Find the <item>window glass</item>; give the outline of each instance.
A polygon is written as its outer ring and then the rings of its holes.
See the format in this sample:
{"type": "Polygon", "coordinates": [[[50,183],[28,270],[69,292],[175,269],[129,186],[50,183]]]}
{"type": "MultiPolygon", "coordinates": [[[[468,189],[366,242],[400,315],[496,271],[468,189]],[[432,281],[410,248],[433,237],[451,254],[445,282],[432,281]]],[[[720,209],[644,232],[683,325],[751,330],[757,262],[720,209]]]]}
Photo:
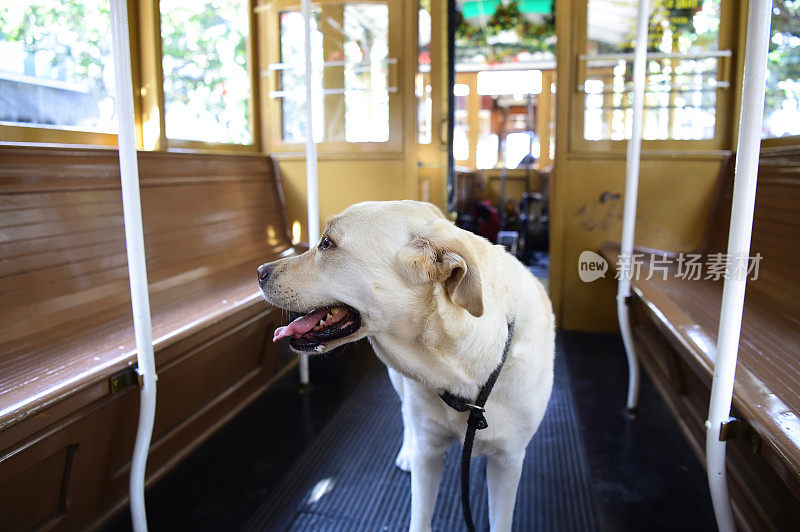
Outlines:
{"type": "MultiPolygon", "coordinates": [[[[304,142],[307,129],[305,75],[304,31],[304,20],[301,12],[284,12],[280,15],[280,34],[281,62],[277,65],[272,65],[273,69],[280,72],[281,90],[278,96],[282,98],[282,139],[287,142],[304,142]]],[[[311,19],[312,90],[313,115],[321,118],[323,107],[322,78],[322,64],[323,60],[322,35],[318,28],[319,10],[315,10],[311,19]]],[[[314,142],[323,141],[323,124],[319,118],[314,123],[314,142]]]]}
{"type": "Polygon", "coordinates": [[[456,63],[456,69],[465,67],[470,70],[483,69],[499,63],[537,64],[550,63],[555,60],[555,48],[556,42],[553,0],[461,0],[456,3],[455,23],[456,63]]]}
{"type": "MultiPolygon", "coordinates": [[[[728,88],[719,81],[719,46],[720,0],[653,0],[649,24],[648,54],[656,54],[647,61],[647,77],[645,93],[643,139],[709,139],[715,136],[717,90],[728,88]]],[[[632,76],[637,10],[637,0],[589,0],[587,18],[587,49],[584,64],[586,75],[583,89],[585,93],[584,138],[588,140],[621,140],[631,137],[632,76]]]]}
{"type": "MultiPolygon", "coordinates": [[[[374,142],[385,142],[389,140],[389,94],[398,89],[389,86],[389,68],[396,68],[396,60],[389,57],[388,40],[389,11],[386,3],[324,5],[315,9],[312,21],[312,92],[315,141],[374,142]]],[[[280,12],[280,63],[271,65],[271,69],[279,72],[280,90],[271,93],[272,98],[281,98],[282,137],[285,142],[304,142],[306,129],[305,84],[304,22],[300,11],[280,12]]]]}
{"type": "Polygon", "coordinates": [[[249,31],[248,0],[209,0],[190,2],[175,0],[160,0],[163,61],[166,137],[174,139],[243,144],[252,143],[250,107],[251,89],[247,60],[247,42],[249,31]]]}
{"type": "Polygon", "coordinates": [[[362,4],[360,5],[345,5],[344,11],[345,101],[345,141],[350,142],[385,142],[389,140],[388,43],[388,6],[379,4],[362,4]]]}
{"type": "MultiPolygon", "coordinates": [[[[476,165],[477,169],[485,169],[494,168],[498,161],[499,137],[497,134],[492,132],[492,109],[490,105],[489,108],[483,108],[479,111],[478,118],[478,139],[476,149],[476,165]]],[[[482,97],[482,108],[486,100],[482,97]]]]}
{"type": "Polygon", "coordinates": [[[539,104],[539,96],[542,91],[543,74],[541,70],[478,71],[476,78],[477,92],[480,98],[480,110],[478,114],[477,131],[476,165],[479,169],[488,168],[518,168],[522,164],[533,165],[539,156],[539,143],[535,132],[536,122],[535,118],[539,104]]]}
{"type": "Polygon", "coordinates": [[[415,79],[415,94],[417,102],[417,139],[419,144],[430,144],[432,140],[432,96],[431,73],[431,5],[430,0],[423,0],[418,3],[418,48],[417,73],[415,79]]]}
{"type": "Polygon", "coordinates": [[[114,71],[111,46],[109,0],[31,0],[27,1],[3,2],[0,6],[0,108],[0,122],[13,125],[37,126],[98,132],[115,133],[117,129],[114,99],[114,71]]]}
{"type": "Polygon", "coordinates": [[[453,90],[455,106],[454,115],[455,121],[453,135],[453,153],[455,161],[465,161],[469,159],[470,155],[470,151],[468,135],[469,128],[468,117],[468,99],[470,92],[469,85],[456,83],[453,90]]]}
{"type": "Polygon", "coordinates": [[[773,0],[772,29],[768,60],[768,70],[765,100],[765,110],[762,136],[766,138],[794,135],[800,135],[800,0],[773,0]]]}
{"type": "Polygon", "coordinates": [[[538,159],[540,152],[540,148],[539,143],[532,131],[509,133],[505,140],[505,160],[507,168],[525,168],[529,164],[529,153],[533,160],[538,159]]]}

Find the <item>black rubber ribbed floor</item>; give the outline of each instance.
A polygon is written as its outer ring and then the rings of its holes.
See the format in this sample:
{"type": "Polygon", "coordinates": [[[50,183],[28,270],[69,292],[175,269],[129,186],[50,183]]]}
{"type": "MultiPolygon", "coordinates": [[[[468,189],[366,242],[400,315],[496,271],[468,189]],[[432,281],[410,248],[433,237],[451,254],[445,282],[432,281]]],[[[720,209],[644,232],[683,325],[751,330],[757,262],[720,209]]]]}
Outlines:
{"type": "MultiPolygon", "coordinates": [[[[394,461],[402,440],[400,402],[383,367],[371,372],[342,406],[319,436],[299,459],[245,526],[248,531],[281,530],[375,530],[398,531],[407,529],[410,515],[410,476],[396,468],[394,461]]],[[[517,498],[513,529],[520,531],[594,531],[598,528],[591,488],[591,482],[567,373],[560,354],[557,358],[554,390],[543,422],[528,448],[517,498]]],[[[446,455],[444,471],[433,520],[433,531],[463,530],[459,494],[459,444],[454,444],[446,455]]],[[[472,506],[478,530],[488,530],[488,515],[485,474],[485,459],[472,459],[472,506]]]]}

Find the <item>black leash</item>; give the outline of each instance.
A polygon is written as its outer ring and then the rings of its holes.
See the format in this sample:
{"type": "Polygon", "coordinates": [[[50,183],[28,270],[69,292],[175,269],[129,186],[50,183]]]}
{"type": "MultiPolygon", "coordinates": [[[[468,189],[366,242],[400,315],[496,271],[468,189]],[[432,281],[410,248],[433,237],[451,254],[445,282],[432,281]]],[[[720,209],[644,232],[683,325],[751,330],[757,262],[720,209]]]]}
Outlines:
{"type": "Polygon", "coordinates": [[[501,361],[480,390],[475,402],[470,402],[449,392],[445,392],[439,395],[447,405],[459,412],[469,412],[465,437],[462,449],[461,464],[461,498],[462,512],[468,532],[475,532],[475,527],[472,517],[469,495],[470,463],[476,430],[481,430],[487,428],[488,424],[484,415],[485,411],[484,407],[495,383],[506,361],[513,337],[514,327],[513,319],[508,325],[508,334],[502,355],[501,361]]]}

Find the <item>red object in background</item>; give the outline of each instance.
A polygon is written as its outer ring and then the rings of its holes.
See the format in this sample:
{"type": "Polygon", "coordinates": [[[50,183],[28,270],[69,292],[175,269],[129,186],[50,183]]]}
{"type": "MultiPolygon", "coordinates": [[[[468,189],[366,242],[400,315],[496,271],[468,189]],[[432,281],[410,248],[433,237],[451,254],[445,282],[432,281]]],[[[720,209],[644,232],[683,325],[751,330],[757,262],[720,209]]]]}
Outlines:
{"type": "Polygon", "coordinates": [[[473,210],[473,218],[477,224],[478,233],[493,243],[496,242],[498,232],[500,228],[500,217],[498,209],[488,200],[483,200],[476,203],[473,210]]]}

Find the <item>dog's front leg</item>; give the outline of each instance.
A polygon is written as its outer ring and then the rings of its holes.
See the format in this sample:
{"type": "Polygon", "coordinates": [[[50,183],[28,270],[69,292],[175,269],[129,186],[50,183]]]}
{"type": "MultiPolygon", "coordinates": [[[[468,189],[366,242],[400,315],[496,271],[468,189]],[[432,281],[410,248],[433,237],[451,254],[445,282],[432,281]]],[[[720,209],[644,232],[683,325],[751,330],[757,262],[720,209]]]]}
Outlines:
{"type": "Polygon", "coordinates": [[[521,473],[525,454],[524,450],[516,453],[501,452],[489,456],[487,463],[487,470],[490,528],[492,532],[502,532],[511,530],[514,508],[518,485],[521,473]]]}
{"type": "Polygon", "coordinates": [[[412,498],[410,528],[410,532],[421,532],[431,530],[431,522],[444,462],[444,455],[447,447],[448,441],[442,438],[430,437],[416,437],[411,462],[411,494],[412,498]]]}
{"type": "Polygon", "coordinates": [[[409,406],[410,399],[405,396],[407,386],[405,385],[403,376],[391,368],[388,368],[388,373],[392,384],[400,399],[402,404],[401,409],[403,424],[403,438],[401,447],[395,462],[398,468],[407,473],[411,471],[411,460],[412,450],[415,446],[413,431],[413,423],[410,417],[409,406]]]}

